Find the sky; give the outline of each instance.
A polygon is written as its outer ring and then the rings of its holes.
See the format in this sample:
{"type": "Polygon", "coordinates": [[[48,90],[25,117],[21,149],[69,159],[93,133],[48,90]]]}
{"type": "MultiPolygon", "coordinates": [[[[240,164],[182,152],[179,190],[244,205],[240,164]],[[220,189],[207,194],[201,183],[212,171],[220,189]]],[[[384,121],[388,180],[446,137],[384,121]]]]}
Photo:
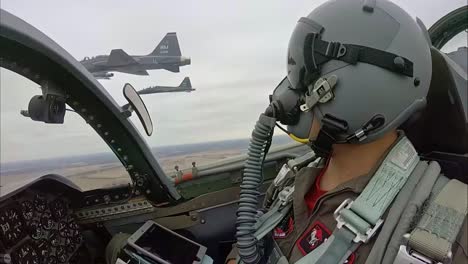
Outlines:
{"type": "MultiPolygon", "coordinates": [[[[268,96],[286,74],[286,50],[290,35],[298,19],[325,1],[296,1],[264,0],[252,1],[184,0],[180,1],[114,0],[50,1],[2,0],[0,7],[33,25],[54,40],[79,61],[85,57],[109,53],[111,49],[121,48],[131,55],[149,54],[167,32],[177,32],[182,55],[191,57],[192,65],[182,67],[180,73],[173,73],[162,70],[150,70],[150,76],[138,76],[116,73],[112,80],[99,81],[120,104],[124,104],[122,89],[127,82],[133,85],[137,90],[156,85],[177,86],[185,76],[189,76],[196,91],[191,93],[181,93],[149,95],[143,97],[152,117],[155,131],[152,137],[145,137],[149,145],[154,146],[191,143],[249,137],[256,120],[268,103],[268,96]]],[[[77,115],[67,111],[65,125],[49,125],[32,121],[19,115],[19,110],[26,109],[30,98],[40,92],[37,85],[2,68],[0,73],[1,121],[1,162],[108,151],[106,145],[77,115]]],[[[466,0],[412,1],[394,0],[414,17],[418,17],[429,27],[438,19],[454,9],[466,4],[466,0]]],[[[132,117],[136,126],[144,133],[138,121],[132,117]]]]}

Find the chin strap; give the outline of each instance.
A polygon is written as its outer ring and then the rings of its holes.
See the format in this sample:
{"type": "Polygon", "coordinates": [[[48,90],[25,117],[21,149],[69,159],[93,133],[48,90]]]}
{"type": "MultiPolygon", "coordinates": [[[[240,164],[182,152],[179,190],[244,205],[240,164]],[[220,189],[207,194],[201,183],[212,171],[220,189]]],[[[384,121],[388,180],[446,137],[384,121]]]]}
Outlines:
{"type": "Polygon", "coordinates": [[[331,154],[333,144],[338,143],[338,135],[345,133],[348,129],[348,125],[346,121],[335,117],[329,114],[326,114],[321,121],[322,122],[322,126],[320,130],[316,139],[311,142],[311,147],[318,157],[327,157],[331,154]]]}
{"type": "Polygon", "coordinates": [[[373,117],[365,124],[359,129],[344,140],[339,140],[338,136],[346,133],[348,129],[348,125],[346,121],[338,118],[327,113],[322,120],[322,126],[320,130],[316,140],[311,141],[311,147],[318,157],[328,157],[331,153],[333,144],[339,144],[365,140],[368,134],[373,131],[381,127],[385,124],[385,119],[382,115],[378,114],[373,117]]]}

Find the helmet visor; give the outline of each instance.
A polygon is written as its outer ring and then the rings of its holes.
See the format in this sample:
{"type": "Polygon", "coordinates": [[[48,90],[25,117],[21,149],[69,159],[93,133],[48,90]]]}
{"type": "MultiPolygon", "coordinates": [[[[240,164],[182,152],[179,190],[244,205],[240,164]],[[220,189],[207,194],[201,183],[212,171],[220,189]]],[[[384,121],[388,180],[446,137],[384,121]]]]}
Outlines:
{"type": "MultiPolygon", "coordinates": [[[[302,17],[299,21],[291,36],[288,48],[287,65],[287,76],[290,83],[292,89],[302,90],[306,91],[308,84],[304,83],[307,73],[304,53],[305,51],[306,39],[312,34],[320,34],[323,28],[315,22],[307,18],[302,17]]],[[[310,46],[308,51],[312,53],[312,46],[310,46]]]]}

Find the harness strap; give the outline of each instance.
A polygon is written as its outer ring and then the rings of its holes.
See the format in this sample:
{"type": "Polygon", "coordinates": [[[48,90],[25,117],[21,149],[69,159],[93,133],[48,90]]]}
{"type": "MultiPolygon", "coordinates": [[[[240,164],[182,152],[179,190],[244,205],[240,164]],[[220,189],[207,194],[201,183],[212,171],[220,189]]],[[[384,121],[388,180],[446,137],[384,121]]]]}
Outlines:
{"type": "Polygon", "coordinates": [[[344,263],[348,258],[357,248],[359,244],[353,242],[355,234],[347,229],[335,229],[332,236],[327,239],[323,244],[313,251],[315,254],[309,254],[295,262],[295,264],[327,263],[333,264],[336,263],[344,263]]]}
{"type": "Polygon", "coordinates": [[[460,181],[454,179],[449,181],[424,213],[416,228],[414,229],[409,238],[408,245],[412,250],[417,252],[436,261],[443,262],[451,261],[451,251],[452,245],[456,238],[467,214],[468,206],[468,186],[460,181]]]}
{"type": "Polygon", "coordinates": [[[361,244],[369,241],[377,231],[384,221],[381,218],[389,206],[406,182],[410,174],[412,173],[419,161],[419,156],[410,141],[404,136],[390,152],[385,159],[365,188],[355,201],[349,199],[345,200],[335,212],[335,217],[337,221],[337,226],[330,238],[316,249],[308,254],[297,263],[342,263],[341,261],[349,256],[355,248],[361,244]]]}
{"type": "Polygon", "coordinates": [[[273,208],[258,219],[256,224],[253,228],[257,231],[254,234],[257,240],[260,240],[273,230],[284,218],[288,213],[291,208],[292,202],[283,207],[280,207],[281,203],[277,203],[273,208]]]}
{"type": "MultiPolygon", "coordinates": [[[[401,243],[397,243],[393,248],[391,244],[392,239],[396,233],[401,232],[400,239],[408,229],[409,223],[416,212],[416,209],[412,210],[410,216],[405,215],[405,213],[409,207],[415,206],[415,208],[420,207],[423,202],[427,197],[427,190],[431,188],[440,172],[440,167],[435,168],[437,164],[434,162],[431,166],[426,162],[419,162],[415,169],[398,195],[388,211],[385,222],[366,260],[366,264],[370,264],[379,263],[383,264],[388,263],[383,261],[384,256],[390,251],[394,251],[394,254],[396,254],[401,243]],[[425,194],[423,199],[418,198],[418,194],[424,193],[425,194]],[[407,225],[403,223],[404,219],[408,219],[407,225]]],[[[394,255],[390,263],[393,263],[394,255]]]]}
{"type": "MultiPolygon", "coordinates": [[[[384,254],[383,259],[376,262],[366,262],[366,264],[380,263],[385,264],[393,264],[400,249],[400,245],[407,242],[404,238],[404,235],[413,228],[416,223],[415,218],[420,216],[422,213],[426,203],[431,196],[439,193],[449,180],[445,177],[440,177],[440,173],[441,169],[439,163],[432,161],[427,168],[423,177],[412,194],[411,198],[399,219],[398,218],[398,223],[394,231],[390,240],[387,245],[383,247],[384,254]]],[[[373,252],[376,246],[375,244],[374,244],[373,252]]]]}

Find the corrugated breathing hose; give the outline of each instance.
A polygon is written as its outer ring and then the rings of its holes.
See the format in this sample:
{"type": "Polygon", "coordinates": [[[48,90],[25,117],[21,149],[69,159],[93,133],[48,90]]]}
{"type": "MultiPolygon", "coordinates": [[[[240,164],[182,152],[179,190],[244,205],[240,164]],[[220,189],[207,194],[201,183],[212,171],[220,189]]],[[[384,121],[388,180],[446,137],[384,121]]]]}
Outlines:
{"type": "Polygon", "coordinates": [[[258,200],[260,193],[259,188],[263,180],[263,176],[262,172],[264,160],[270,146],[274,129],[276,122],[276,118],[267,116],[268,113],[260,115],[253,131],[248,150],[248,157],[245,163],[242,181],[239,201],[239,206],[237,212],[236,233],[237,243],[240,259],[246,264],[258,264],[262,259],[262,250],[254,234],[256,230],[254,227],[258,217],[257,211],[258,200]]]}

